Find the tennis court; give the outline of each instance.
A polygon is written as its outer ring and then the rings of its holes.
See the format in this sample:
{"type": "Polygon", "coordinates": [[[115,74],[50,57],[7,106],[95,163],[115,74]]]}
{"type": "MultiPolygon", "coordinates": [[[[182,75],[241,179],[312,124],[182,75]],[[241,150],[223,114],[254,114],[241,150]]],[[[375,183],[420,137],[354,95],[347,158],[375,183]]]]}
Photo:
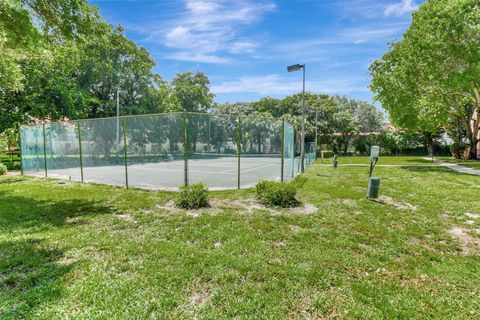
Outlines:
{"type": "MultiPolygon", "coordinates": [[[[209,114],[189,113],[184,112],[111,118],[90,119],[64,122],[20,126],[22,161],[22,172],[29,175],[107,184],[156,190],[162,189],[174,190],[183,185],[201,182],[211,189],[231,189],[252,187],[261,180],[288,181],[300,172],[299,159],[294,157],[295,131],[293,125],[281,119],[209,114]]],[[[307,166],[311,161],[312,155],[307,155],[307,166]]]]}
{"type": "MultiPolygon", "coordinates": [[[[179,159],[167,162],[139,164],[128,165],[126,169],[124,165],[88,167],[83,168],[84,181],[121,186],[126,186],[126,171],[128,175],[128,186],[152,190],[174,190],[183,185],[185,180],[185,162],[179,159]]],[[[238,157],[220,157],[215,159],[196,159],[188,160],[188,184],[203,182],[211,190],[234,189],[238,187],[238,157]]],[[[253,187],[260,180],[265,179],[276,181],[281,181],[281,158],[263,157],[256,157],[252,158],[241,158],[240,165],[240,188],[246,188],[253,187]]],[[[80,168],[48,169],[48,177],[81,181],[81,173],[80,168]]],[[[44,177],[45,173],[40,171],[31,174],[38,177],[44,177]]]]}

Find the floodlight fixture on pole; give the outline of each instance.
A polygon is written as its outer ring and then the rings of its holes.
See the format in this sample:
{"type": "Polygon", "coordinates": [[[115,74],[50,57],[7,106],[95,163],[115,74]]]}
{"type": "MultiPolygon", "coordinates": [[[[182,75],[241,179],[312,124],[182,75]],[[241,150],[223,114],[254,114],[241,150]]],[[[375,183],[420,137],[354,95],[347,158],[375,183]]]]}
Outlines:
{"type": "Polygon", "coordinates": [[[120,119],[119,121],[120,114],[119,95],[120,94],[124,94],[128,92],[125,90],[121,90],[121,89],[117,87],[116,90],[116,151],[118,156],[118,150],[120,143],[119,131],[120,125],[120,119]]]}
{"type": "Polygon", "coordinates": [[[303,173],[305,170],[305,137],[305,64],[296,64],[287,67],[288,72],[294,72],[299,70],[302,69],[303,73],[303,80],[302,101],[302,112],[301,133],[301,172],[303,173]]]}

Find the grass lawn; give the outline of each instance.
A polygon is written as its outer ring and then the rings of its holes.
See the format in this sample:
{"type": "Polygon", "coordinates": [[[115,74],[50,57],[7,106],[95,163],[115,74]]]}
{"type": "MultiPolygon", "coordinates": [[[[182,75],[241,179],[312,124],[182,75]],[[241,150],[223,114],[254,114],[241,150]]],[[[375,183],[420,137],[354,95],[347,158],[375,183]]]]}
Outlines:
{"type": "MultiPolygon", "coordinates": [[[[439,166],[377,167],[374,175],[381,178],[381,202],[367,201],[365,197],[368,168],[313,165],[305,175],[297,178],[300,200],[318,207],[317,211],[309,214],[268,211],[251,206],[242,206],[240,200],[254,197],[252,190],[211,192],[213,208],[191,212],[178,211],[167,205],[174,193],[122,189],[111,187],[14,176],[0,177],[0,319],[55,319],[64,318],[87,319],[203,318],[286,319],[314,318],[403,319],[480,319],[480,210],[479,203],[480,177],[458,174],[439,166]]],[[[383,163],[416,164],[423,163],[420,158],[380,158],[383,163]]]]}
{"type": "MultiPolygon", "coordinates": [[[[432,161],[424,159],[427,156],[409,156],[387,157],[381,156],[377,164],[382,165],[431,165],[432,161]]],[[[370,164],[370,157],[348,157],[340,155],[338,158],[338,164],[370,164]]],[[[324,159],[324,164],[332,164],[334,158],[324,159]]]]}

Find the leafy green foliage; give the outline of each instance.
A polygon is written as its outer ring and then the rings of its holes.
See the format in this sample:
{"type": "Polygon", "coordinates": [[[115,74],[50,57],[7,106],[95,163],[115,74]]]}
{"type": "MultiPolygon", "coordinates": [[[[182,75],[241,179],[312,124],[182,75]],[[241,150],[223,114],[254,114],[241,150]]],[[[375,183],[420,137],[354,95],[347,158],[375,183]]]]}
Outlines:
{"type": "Polygon", "coordinates": [[[259,201],[263,204],[269,207],[280,207],[284,208],[291,207],[295,206],[299,204],[298,200],[296,198],[297,190],[296,186],[290,183],[281,182],[277,182],[262,180],[256,186],[256,194],[259,201]]]}
{"type": "Polygon", "coordinates": [[[209,205],[208,200],[208,189],[201,183],[181,187],[176,200],[176,205],[181,208],[188,209],[196,209],[210,206],[209,205]]]}
{"type": "Polygon", "coordinates": [[[5,175],[7,172],[8,171],[6,166],[2,163],[0,163],[0,176],[3,175],[5,175]]]}
{"type": "Polygon", "coordinates": [[[111,116],[116,114],[116,93],[118,87],[127,92],[120,95],[121,114],[132,114],[156,113],[171,109],[178,109],[178,103],[169,85],[152,71],[155,64],[148,51],[125,38],[123,28],[107,24],[99,14],[97,9],[91,6],[84,0],[8,0],[0,5],[0,108],[0,132],[13,127],[15,123],[24,123],[36,118],[56,120],[66,117],[70,119],[111,116]]]}
{"type": "Polygon", "coordinates": [[[210,91],[210,83],[208,78],[203,73],[199,72],[194,74],[190,72],[186,72],[184,73],[180,73],[175,76],[171,83],[173,87],[173,94],[179,105],[181,111],[198,112],[205,112],[212,106],[214,95],[210,91]]]}
{"type": "MultiPolygon", "coordinates": [[[[318,140],[319,144],[335,145],[345,152],[351,147],[352,141],[362,133],[377,133],[383,130],[383,114],[377,110],[375,106],[365,102],[348,98],[341,96],[334,97],[323,94],[318,94],[306,93],[306,104],[310,110],[316,110],[318,123],[318,140]]],[[[299,129],[301,122],[301,94],[294,94],[283,99],[267,98],[263,98],[256,102],[228,103],[220,104],[212,106],[212,111],[221,114],[236,114],[261,117],[265,116],[282,117],[299,129]]],[[[306,119],[306,141],[315,141],[315,112],[308,112],[306,119]]]]}
{"type": "Polygon", "coordinates": [[[480,111],[480,81],[478,75],[480,64],[480,54],[478,49],[480,9],[480,2],[476,0],[439,0],[437,1],[426,1],[414,15],[412,23],[400,42],[394,43],[385,55],[370,66],[372,77],[371,89],[376,93],[376,98],[389,113],[391,119],[397,126],[419,132],[426,132],[433,134],[440,132],[446,127],[457,142],[462,142],[462,136],[458,137],[459,132],[466,131],[464,136],[469,142],[471,158],[475,154],[480,120],[478,118],[471,123],[474,113],[480,111]]]}

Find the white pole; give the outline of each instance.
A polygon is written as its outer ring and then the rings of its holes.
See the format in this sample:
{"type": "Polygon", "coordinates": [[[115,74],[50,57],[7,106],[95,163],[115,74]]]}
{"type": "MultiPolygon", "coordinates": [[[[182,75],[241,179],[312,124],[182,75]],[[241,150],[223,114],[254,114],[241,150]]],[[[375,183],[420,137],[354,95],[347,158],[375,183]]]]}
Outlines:
{"type": "Polygon", "coordinates": [[[117,93],[116,106],[116,117],[117,115],[116,124],[116,150],[118,156],[120,142],[119,141],[119,103],[119,88],[117,88],[116,95],[117,93]]]}

